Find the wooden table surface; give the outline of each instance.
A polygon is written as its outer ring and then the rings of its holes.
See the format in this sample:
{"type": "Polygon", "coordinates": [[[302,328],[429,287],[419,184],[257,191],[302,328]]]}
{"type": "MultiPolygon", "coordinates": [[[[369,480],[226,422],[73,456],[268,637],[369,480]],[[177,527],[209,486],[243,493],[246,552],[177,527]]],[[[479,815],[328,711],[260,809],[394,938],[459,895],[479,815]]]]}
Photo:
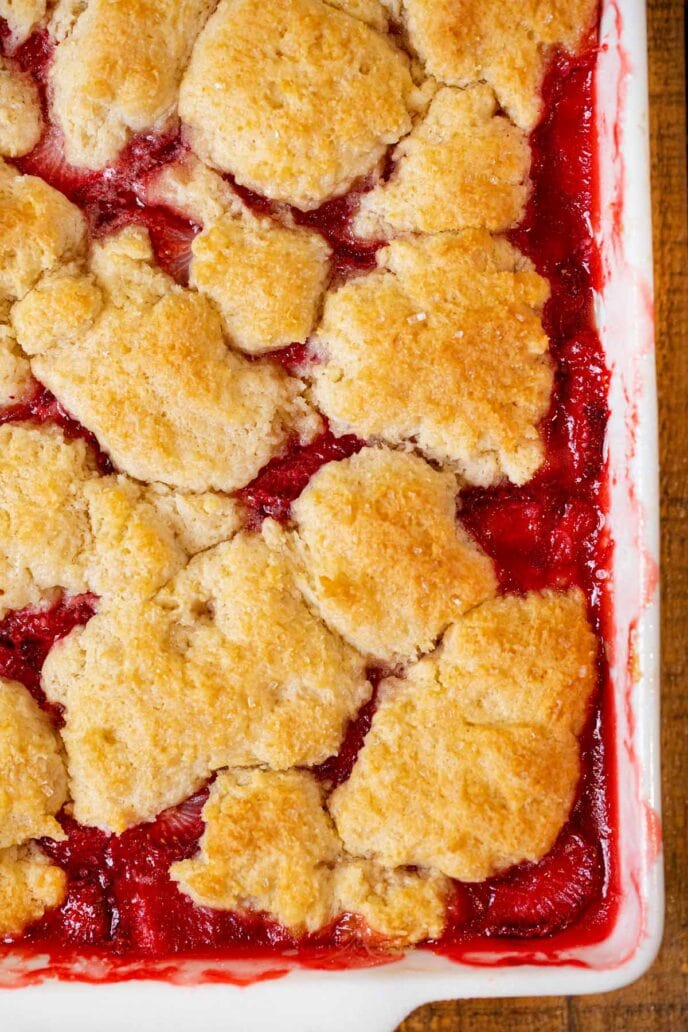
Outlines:
{"type": "Polygon", "coordinates": [[[606,995],[563,998],[449,1002],[421,1007],[399,1027],[398,1032],[657,1032],[688,1032],[688,825],[686,808],[688,713],[688,431],[688,241],[686,215],[686,117],[683,0],[649,0],[650,74],[655,273],[662,479],[662,516],[663,758],[664,832],[667,897],[665,938],[658,960],[646,976],[628,988],[606,995]]]}

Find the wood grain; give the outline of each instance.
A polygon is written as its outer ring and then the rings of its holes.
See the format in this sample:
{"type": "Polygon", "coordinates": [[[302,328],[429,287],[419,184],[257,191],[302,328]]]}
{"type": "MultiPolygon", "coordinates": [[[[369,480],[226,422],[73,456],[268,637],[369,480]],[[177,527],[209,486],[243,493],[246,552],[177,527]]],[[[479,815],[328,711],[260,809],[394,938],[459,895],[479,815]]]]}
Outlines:
{"type": "Polygon", "coordinates": [[[450,1002],[422,1007],[398,1027],[398,1032],[659,1032],[686,1032],[688,1026],[688,824],[686,806],[688,710],[688,468],[688,239],[686,213],[686,115],[683,0],[649,0],[650,78],[657,348],[660,408],[662,550],[663,784],[665,863],[667,882],[666,931],[659,958],[648,974],[635,984],[612,994],[592,997],[450,1002]]]}

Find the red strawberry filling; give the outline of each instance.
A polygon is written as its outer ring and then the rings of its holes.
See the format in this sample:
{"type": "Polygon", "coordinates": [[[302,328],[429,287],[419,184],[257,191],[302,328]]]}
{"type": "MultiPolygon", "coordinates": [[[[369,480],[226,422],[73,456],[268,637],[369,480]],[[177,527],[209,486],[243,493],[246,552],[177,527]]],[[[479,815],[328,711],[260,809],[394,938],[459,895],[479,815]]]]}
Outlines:
{"type": "Polygon", "coordinates": [[[365,442],[352,435],[336,437],[328,430],[307,445],[294,444],[285,455],[271,460],[251,483],[236,494],[247,510],[247,524],[256,528],[267,516],[284,522],[289,518],[291,504],[299,495],[315,472],[327,462],[341,460],[359,451],[365,442]]]}
{"type": "Polygon", "coordinates": [[[365,180],[344,195],[327,202],[314,211],[304,212],[287,205],[279,205],[239,184],[230,175],[226,177],[245,204],[258,214],[275,215],[280,209],[287,210],[296,224],[315,230],[323,236],[333,251],[335,277],[342,278],[355,272],[369,270],[375,266],[376,253],[382,245],[382,241],[368,241],[355,236],[350,225],[357,212],[361,194],[371,188],[373,180],[365,180]]]}
{"type": "MultiPolygon", "coordinates": [[[[521,488],[473,489],[462,494],[459,517],[497,564],[503,590],[521,591],[578,584],[586,590],[595,618],[601,605],[598,583],[607,559],[598,540],[603,523],[603,446],[607,409],[608,374],[593,323],[592,298],[598,272],[590,228],[595,176],[592,78],[595,54],[592,50],[579,58],[557,57],[544,87],[547,115],[533,134],[533,189],[524,221],[510,236],[551,282],[551,297],[544,314],[557,374],[551,412],[544,425],[548,457],[536,479],[521,488]]],[[[62,818],[69,837],[65,843],[45,842],[45,850],[69,875],[66,903],[27,931],[22,939],[52,953],[95,947],[112,955],[144,954],[160,958],[176,953],[215,950],[227,956],[297,949],[304,962],[333,967],[372,962],[381,954],[360,954],[360,928],[347,917],[299,944],[265,916],[214,912],[194,905],[168,877],[169,864],[196,851],[207,790],[116,838],[62,818]]],[[[585,775],[574,812],[550,854],[537,864],[522,865],[481,885],[457,885],[445,937],[434,947],[449,953],[459,944],[503,937],[548,939],[554,958],[559,934],[569,928],[583,939],[609,910],[614,858],[606,771],[610,761],[598,726],[606,730],[609,718],[604,709],[585,742],[585,775]]],[[[140,199],[147,175],[184,152],[179,137],[145,136],[132,141],[113,168],[93,173],[73,168],[65,162],[59,131],[49,125],[34,152],[15,163],[23,171],[43,176],[83,209],[96,236],[131,222],[148,226],[158,262],[181,284],[187,281],[190,244],[200,227],[163,207],[146,207],[140,199]]],[[[288,520],[291,504],[320,465],[355,453],[364,443],[352,436],[337,438],[328,430],[307,447],[295,443],[285,455],[272,461],[239,495],[255,528],[266,516],[288,520]]],[[[40,698],[39,668],[53,643],[92,616],[95,599],[83,595],[40,613],[14,613],[0,623],[0,674],[20,680],[40,698]]],[[[320,231],[335,251],[335,276],[372,268],[379,243],[356,240],[350,228],[362,186],[310,213],[291,212],[297,223],[320,231]]],[[[39,387],[31,400],[0,411],[0,420],[51,421],[97,447],[91,435],[68,415],[49,392],[39,387]]],[[[375,711],[373,698],[350,725],[340,752],[316,770],[324,783],[336,785],[348,777],[375,711]]],[[[52,50],[45,34],[35,34],[15,56],[43,88],[52,50]]],[[[299,370],[309,359],[307,346],[295,345],[273,357],[288,370],[299,370]]],[[[256,212],[275,214],[274,204],[238,186],[236,190],[256,212]]],[[[97,450],[103,473],[110,469],[107,457],[97,450]]]]}
{"type": "Polygon", "coordinates": [[[503,936],[544,936],[568,927],[601,889],[604,875],[599,845],[585,841],[576,833],[559,840],[550,854],[538,863],[521,867],[503,880],[488,883],[479,895],[484,906],[482,922],[485,934],[503,936]]]}
{"type": "Polygon", "coordinates": [[[94,613],[97,600],[94,595],[86,594],[61,600],[48,609],[38,610],[28,609],[10,612],[0,623],[0,676],[22,683],[50,714],[59,726],[62,722],[61,707],[47,703],[40,686],[40,671],[48,653],[55,643],[69,634],[75,627],[85,625],[94,613]]]}

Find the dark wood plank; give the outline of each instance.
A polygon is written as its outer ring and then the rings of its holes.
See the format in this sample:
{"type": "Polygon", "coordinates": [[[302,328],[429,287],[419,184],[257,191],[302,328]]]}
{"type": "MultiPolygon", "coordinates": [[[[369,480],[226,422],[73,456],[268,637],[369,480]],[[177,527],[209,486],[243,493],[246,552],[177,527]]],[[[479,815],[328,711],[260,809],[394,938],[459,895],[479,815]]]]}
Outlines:
{"type": "Polygon", "coordinates": [[[688,680],[688,431],[688,238],[686,220],[686,121],[684,59],[684,5],[682,0],[649,0],[651,122],[657,330],[662,476],[663,789],[667,911],[664,943],[657,962],[644,978],[623,990],[599,997],[449,1002],[422,1007],[399,1027],[398,1032],[655,1032],[688,1030],[688,825],[686,800],[688,680]]]}

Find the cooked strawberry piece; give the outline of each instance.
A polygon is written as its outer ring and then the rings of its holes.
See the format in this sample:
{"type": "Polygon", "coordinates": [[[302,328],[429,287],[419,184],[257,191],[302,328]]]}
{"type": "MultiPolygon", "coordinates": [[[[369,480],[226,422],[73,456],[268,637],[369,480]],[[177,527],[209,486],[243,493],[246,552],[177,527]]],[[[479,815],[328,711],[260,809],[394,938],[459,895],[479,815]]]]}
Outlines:
{"type": "Polygon", "coordinates": [[[59,911],[61,927],[65,942],[81,945],[98,945],[107,941],[110,936],[112,917],[110,906],[105,891],[98,883],[91,881],[80,882],[71,880],[66,900],[59,911]]]}
{"type": "Polygon", "coordinates": [[[150,865],[147,870],[127,868],[115,883],[115,900],[119,916],[119,922],[116,947],[123,952],[143,952],[157,957],[206,948],[215,948],[232,943],[250,943],[255,946],[271,944],[293,946],[294,942],[282,929],[259,914],[239,915],[196,906],[170,879],[166,869],[150,865]]]}
{"type": "Polygon", "coordinates": [[[184,149],[177,135],[151,135],[135,137],[123,151],[114,166],[94,171],[73,167],[65,160],[62,134],[55,126],[48,126],[36,147],[26,156],[16,160],[15,164],[24,173],[40,176],[66,196],[83,210],[93,233],[101,233],[120,226],[128,221],[145,221],[145,210],[140,198],[147,178],[153,170],[180,157],[184,149]]]}
{"type": "Polygon", "coordinates": [[[59,841],[48,839],[42,840],[42,848],[52,861],[62,868],[74,879],[78,881],[102,875],[106,867],[106,858],[110,837],[107,833],[97,828],[80,825],[69,816],[63,815],[60,821],[67,836],[66,840],[59,841]]]}
{"type": "Polygon", "coordinates": [[[189,267],[191,256],[191,243],[201,228],[190,220],[186,220],[163,208],[145,209],[140,221],[147,227],[156,259],[161,268],[181,285],[188,285],[189,267]]]}
{"type": "Polygon", "coordinates": [[[548,856],[538,863],[524,866],[489,885],[482,927],[486,934],[504,936],[546,936],[567,928],[593,899],[599,898],[602,889],[604,873],[599,844],[590,843],[575,833],[560,839],[548,856]]]}
{"type": "Polygon", "coordinates": [[[54,50],[54,44],[47,30],[42,30],[34,33],[14,52],[12,56],[23,70],[32,74],[41,86],[45,87],[48,71],[54,50]]]}
{"type": "Polygon", "coordinates": [[[69,164],[65,159],[62,133],[56,126],[48,126],[34,149],[28,154],[15,162],[20,171],[26,174],[39,176],[70,199],[77,204],[90,193],[102,188],[100,184],[101,178],[99,173],[77,168],[69,164]]]}
{"type": "Polygon", "coordinates": [[[143,827],[147,834],[148,841],[153,848],[169,852],[171,858],[182,859],[196,851],[199,839],[204,829],[204,823],[201,814],[208,797],[208,788],[206,787],[178,805],[164,811],[150,824],[143,827]]]}

